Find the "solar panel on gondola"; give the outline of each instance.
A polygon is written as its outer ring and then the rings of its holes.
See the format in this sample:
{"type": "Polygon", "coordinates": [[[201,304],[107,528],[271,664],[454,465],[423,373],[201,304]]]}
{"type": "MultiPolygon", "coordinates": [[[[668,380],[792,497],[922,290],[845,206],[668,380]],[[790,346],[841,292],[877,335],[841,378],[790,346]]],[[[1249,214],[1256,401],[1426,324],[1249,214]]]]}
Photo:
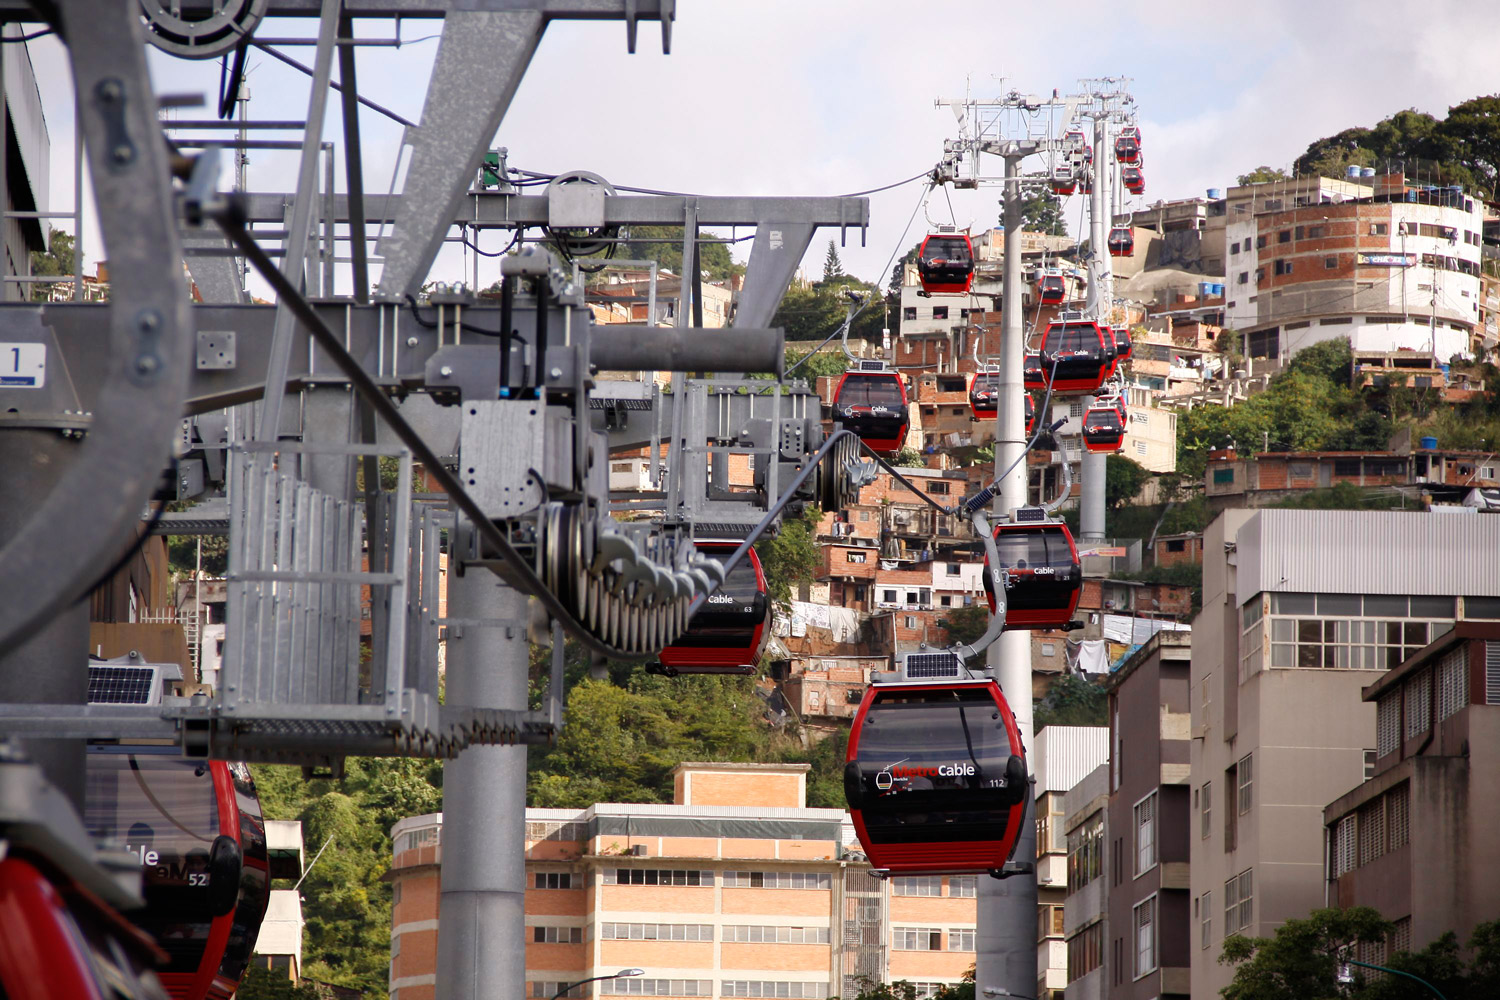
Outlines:
{"type": "Polygon", "coordinates": [[[1057,393],[1093,393],[1106,377],[1113,354],[1098,323],[1090,320],[1070,320],[1050,323],[1041,344],[1040,360],[1041,368],[1050,374],[1052,390],[1057,393]]]}
{"type": "MultiPolygon", "coordinates": [[[[1076,608],[1082,584],[1081,565],[1071,533],[1064,522],[1040,521],[1023,523],[1003,523],[995,526],[994,535],[1002,569],[1007,572],[1005,629],[1058,628],[1070,621],[1076,608]]],[[[989,558],[986,554],[983,582],[992,614],[996,609],[993,588],[988,570],[989,558]]]]}
{"type": "Polygon", "coordinates": [[[892,874],[998,872],[1011,856],[1025,818],[1029,784],[1020,733],[1008,703],[993,680],[950,680],[929,682],[876,684],[867,689],[851,730],[845,766],[845,792],[858,840],[875,871],[892,874]]]}
{"type": "MultiPolygon", "coordinates": [[[[661,650],[660,660],[666,674],[732,674],[753,672],[768,640],[769,597],[762,564],[752,547],[743,559],[731,569],[724,582],[694,614],[685,632],[671,645],[661,650]]],[[[700,542],[696,546],[706,555],[725,560],[738,545],[732,542],[700,542]]]]}
{"type": "Polygon", "coordinates": [[[890,370],[852,371],[844,373],[835,390],[833,404],[833,419],[855,433],[873,450],[884,453],[897,452],[903,447],[909,424],[905,385],[898,373],[890,370]]]}
{"type": "Polygon", "coordinates": [[[170,958],[159,977],[173,1000],[227,1000],[234,994],[247,967],[269,897],[269,870],[264,826],[253,780],[245,764],[185,758],[176,747],[103,744],[88,747],[84,823],[93,837],[115,839],[140,859],[145,907],[130,914],[132,921],[152,936],[170,958]]]}
{"type": "Polygon", "coordinates": [[[923,291],[927,293],[952,293],[965,294],[970,291],[975,265],[972,245],[968,236],[964,234],[928,234],[920,247],[917,263],[919,278],[923,291]]]}

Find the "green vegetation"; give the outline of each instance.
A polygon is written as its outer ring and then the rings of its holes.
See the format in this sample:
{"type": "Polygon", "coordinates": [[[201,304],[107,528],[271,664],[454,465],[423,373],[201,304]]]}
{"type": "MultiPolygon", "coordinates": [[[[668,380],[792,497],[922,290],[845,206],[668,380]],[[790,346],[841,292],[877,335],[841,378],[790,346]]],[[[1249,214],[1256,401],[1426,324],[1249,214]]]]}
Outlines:
{"type": "Polygon", "coordinates": [[[1106,458],[1105,506],[1107,510],[1115,509],[1137,496],[1151,478],[1151,472],[1132,459],[1119,454],[1108,454],[1106,458]]]}
{"type": "MultiPolygon", "coordinates": [[[[387,989],[390,939],[390,889],[380,878],[389,868],[391,857],[390,829],[400,818],[441,810],[441,762],[425,760],[349,758],[344,779],[304,779],[300,768],[275,765],[253,765],[264,814],[269,819],[301,819],[310,867],[299,889],[304,901],[303,972],[310,979],[364,990],[368,998],[384,998],[387,989]]],[[[275,888],[291,888],[291,883],[277,884],[275,888]]]]}
{"type": "MultiPolygon", "coordinates": [[[[621,242],[616,245],[614,257],[623,260],[654,260],[663,269],[679,275],[683,274],[682,259],[684,228],[680,226],[633,225],[621,232],[621,242]]],[[[733,262],[725,235],[702,229],[697,247],[698,267],[709,280],[720,280],[745,271],[744,265],[733,262]]],[[[579,259],[587,262],[603,259],[601,254],[579,259]]]]}
{"type": "Polygon", "coordinates": [[[1287,173],[1279,168],[1262,165],[1245,174],[1239,175],[1236,180],[1239,185],[1249,185],[1289,179],[1287,173]]]}
{"type": "Polygon", "coordinates": [[[900,450],[895,457],[891,459],[891,464],[899,467],[926,468],[926,462],[922,455],[916,448],[906,447],[900,450]]]}
{"type": "Polygon", "coordinates": [[[1070,726],[1107,726],[1107,695],[1099,684],[1069,672],[1063,672],[1053,683],[1046,696],[1034,704],[1034,729],[1038,732],[1049,725],[1070,726]]]}
{"type": "Polygon", "coordinates": [[[783,602],[792,600],[792,585],[811,582],[821,565],[821,552],[816,541],[816,532],[821,512],[819,508],[809,505],[800,517],[787,516],[783,518],[780,532],[773,538],[763,538],[754,545],[761,561],[770,595],[773,600],[783,602]]]}
{"type": "Polygon", "coordinates": [[[950,609],[939,622],[946,629],[951,644],[971,644],[981,636],[988,627],[990,615],[987,604],[976,603],[967,606],[950,609]]]}
{"type": "MultiPolygon", "coordinates": [[[[1358,966],[1351,966],[1353,984],[1338,984],[1337,969],[1341,953],[1354,958],[1352,945],[1360,942],[1381,943],[1394,927],[1370,906],[1343,910],[1332,908],[1314,910],[1307,918],[1288,920],[1269,938],[1226,937],[1220,963],[1237,966],[1232,983],[1221,992],[1225,1000],[1299,1000],[1350,997],[1367,1000],[1426,1000],[1434,995],[1405,976],[1375,976],[1358,966]]],[[[1500,994],[1500,923],[1499,919],[1477,926],[1468,944],[1473,957],[1467,968],[1460,955],[1456,936],[1450,931],[1418,953],[1399,952],[1382,964],[1426,981],[1449,1000],[1487,1000],[1500,994]]]]}
{"type": "Polygon", "coordinates": [[[250,966],[234,996],[236,1000],[324,1000],[324,994],[310,981],[306,979],[295,985],[284,973],[272,971],[260,966],[250,966]]]}
{"type": "MultiPolygon", "coordinates": [[[[1060,198],[1048,190],[1041,190],[1023,200],[1021,207],[1022,224],[1023,231],[1058,236],[1066,235],[1066,227],[1060,198]]],[[[1003,214],[999,223],[1004,226],[1003,214]]]]}
{"type": "MultiPolygon", "coordinates": [[[[32,251],[30,255],[32,274],[39,276],[64,276],[73,274],[75,265],[75,240],[74,235],[55,228],[49,228],[48,249],[44,251],[32,251]]],[[[32,283],[29,298],[33,301],[46,301],[48,297],[48,285],[44,283],[32,283]]]]}
{"type": "MultiPolygon", "coordinates": [[[[860,991],[853,1000],[916,1000],[916,988],[913,983],[903,980],[898,980],[891,983],[880,983],[865,977],[859,977],[860,991]]],[[[960,983],[944,986],[932,995],[933,1000],[975,1000],[975,971],[972,965],[960,983]]]]}

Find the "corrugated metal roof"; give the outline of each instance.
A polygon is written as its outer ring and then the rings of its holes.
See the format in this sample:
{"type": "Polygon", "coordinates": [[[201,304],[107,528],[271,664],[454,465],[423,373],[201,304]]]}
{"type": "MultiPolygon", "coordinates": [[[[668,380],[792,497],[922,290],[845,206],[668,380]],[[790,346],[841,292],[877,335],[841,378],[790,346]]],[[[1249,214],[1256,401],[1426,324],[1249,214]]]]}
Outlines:
{"type": "Polygon", "coordinates": [[[1108,727],[1048,726],[1035,736],[1031,765],[1036,781],[1036,794],[1048,791],[1065,792],[1076,784],[1108,758],[1108,727]]]}
{"type": "Polygon", "coordinates": [[[1374,594],[1500,596],[1500,517],[1485,516],[1456,518],[1423,512],[1265,509],[1248,519],[1237,534],[1236,595],[1241,603],[1260,592],[1349,593],[1374,594]]]}

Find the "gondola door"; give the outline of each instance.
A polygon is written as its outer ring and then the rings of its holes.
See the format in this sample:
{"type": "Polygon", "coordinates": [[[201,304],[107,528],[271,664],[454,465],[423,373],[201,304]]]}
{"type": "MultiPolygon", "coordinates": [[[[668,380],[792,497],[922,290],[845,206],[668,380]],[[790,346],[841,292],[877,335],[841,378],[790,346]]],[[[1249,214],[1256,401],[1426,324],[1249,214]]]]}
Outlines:
{"type": "Polygon", "coordinates": [[[867,689],[852,728],[846,757],[845,790],[857,837],[875,871],[892,874],[991,872],[1001,869],[1013,851],[1025,817],[1029,784],[1020,734],[1013,715],[997,684],[989,680],[931,683],[874,684],[867,689]]]}

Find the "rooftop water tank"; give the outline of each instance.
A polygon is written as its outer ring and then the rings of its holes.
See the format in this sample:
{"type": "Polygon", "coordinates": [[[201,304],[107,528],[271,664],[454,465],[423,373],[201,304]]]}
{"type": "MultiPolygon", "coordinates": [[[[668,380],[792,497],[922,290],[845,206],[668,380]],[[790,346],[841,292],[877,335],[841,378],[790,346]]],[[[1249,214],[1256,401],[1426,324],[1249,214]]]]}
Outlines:
{"type": "Polygon", "coordinates": [[[1436,436],[1424,436],[1419,439],[1419,450],[1430,451],[1436,450],[1438,443],[1436,436]]]}
{"type": "Polygon", "coordinates": [[[1224,198],[1223,189],[1217,188],[1209,188],[1207,191],[1207,198],[1210,200],[1219,200],[1224,198]]]}
{"type": "Polygon", "coordinates": [[[1361,168],[1355,164],[1350,166],[1346,167],[1346,179],[1358,179],[1361,175],[1361,168]]]}
{"type": "Polygon", "coordinates": [[[1365,167],[1360,169],[1360,177],[1366,179],[1374,177],[1376,172],[1374,168],[1369,167],[1365,167]]]}

